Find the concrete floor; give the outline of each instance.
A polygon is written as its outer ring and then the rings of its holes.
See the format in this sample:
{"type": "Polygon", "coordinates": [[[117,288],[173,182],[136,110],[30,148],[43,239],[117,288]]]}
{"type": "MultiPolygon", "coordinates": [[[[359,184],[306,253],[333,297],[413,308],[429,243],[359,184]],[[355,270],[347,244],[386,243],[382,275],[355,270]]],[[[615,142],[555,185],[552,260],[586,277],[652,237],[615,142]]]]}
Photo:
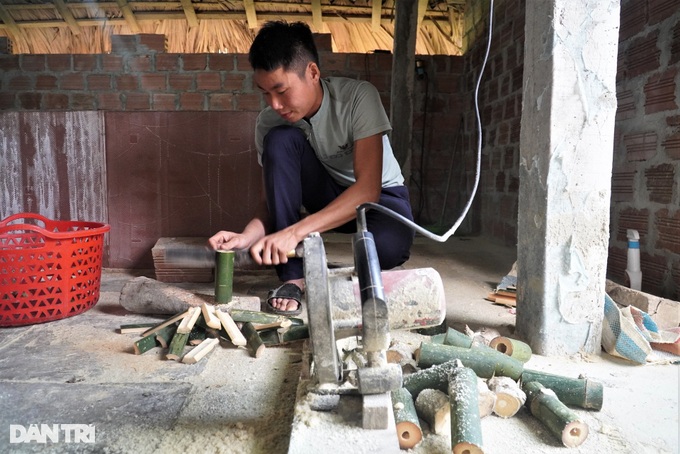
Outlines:
{"type": "MultiPolygon", "coordinates": [[[[301,344],[268,349],[259,359],[251,358],[247,351],[223,344],[194,366],[163,360],[159,348],[136,357],[131,350],[137,335],[116,333],[123,323],[154,321],[159,318],[126,312],[118,303],[119,290],[134,275],[105,269],[100,301],[94,308],[78,316],[44,324],[12,328],[0,328],[0,452],[56,452],[155,453],[194,452],[237,453],[288,453],[295,402],[295,395],[301,367],[301,344]],[[95,426],[95,444],[64,441],[68,429],[60,425],[59,442],[10,444],[10,437],[18,424],[28,429],[31,424],[44,425],[85,424],[95,426]]],[[[591,428],[587,441],[571,453],[678,453],[678,399],[680,370],[678,365],[655,365],[635,366],[602,353],[596,356],[581,355],[567,358],[532,357],[527,367],[575,377],[582,373],[605,383],[604,408],[598,412],[574,409],[591,428]]],[[[457,329],[491,327],[506,335],[513,334],[514,316],[509,309],[482,299],[508,271],[515,259],[515,250],[481,238],[453,238],[443,245],[419,237],[406,268],[434,267],[443,278],[447,299],[447,323],[457,329]]],[[[482,419],[485,452],[505,454],[563,452],[564,448],[524,409],[510,420],[492,416],[482,419]]],[[[235,293],[263,296],[277,282],[272,270],[235,274],[235,293]]],[[[351,423],[333,413],[298,422],[311,437],[322,433],[323,421],[339,424],[337,434],[352,434],[351,423]]],[[[351,264],[350,246],[346,240],[328,236],[327,251],[329,262],[351,264]]],[[[424,425],[425,439],[413,453],[449,453],[448,440],[429,434],[424,425]]],[[[372,452],[369,446],[349,446],[352,435],[341,435],[326,452],[372,452]]],[[[184,286],[209,295],[213,291],[210,283],[184,286]]],[[[417,334],[395,332],[394,336],[418,342],[417,334]]]]}

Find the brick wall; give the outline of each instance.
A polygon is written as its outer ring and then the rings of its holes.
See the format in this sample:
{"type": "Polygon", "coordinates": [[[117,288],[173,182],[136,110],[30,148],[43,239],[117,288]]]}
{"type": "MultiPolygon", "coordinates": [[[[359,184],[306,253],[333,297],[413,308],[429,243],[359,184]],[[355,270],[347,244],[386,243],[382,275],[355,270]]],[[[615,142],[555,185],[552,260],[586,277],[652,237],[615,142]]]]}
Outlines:
{"type": "Polygon", "coordinates": [[[680,292],[680,136],[680,6],[676,0],[622,0],[621,22],[617,79],[618,109],[617,113],[612,183],[612,197],[608,278],[622,283],[627,259],[626,229],[636,229],[640,232],[642,280],[642,290],[661,296],[677,299],[680,292]]]}

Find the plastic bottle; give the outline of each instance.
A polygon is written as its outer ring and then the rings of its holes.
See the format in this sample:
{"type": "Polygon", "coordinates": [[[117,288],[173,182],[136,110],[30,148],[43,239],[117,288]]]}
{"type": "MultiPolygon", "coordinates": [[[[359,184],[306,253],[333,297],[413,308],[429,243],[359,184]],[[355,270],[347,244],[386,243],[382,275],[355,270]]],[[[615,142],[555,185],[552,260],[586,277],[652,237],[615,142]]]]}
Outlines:
{"type": "Polygon", "coordinates": [[[627,258],[626,279],[631,289],[637,290],[641,290],[641,282],[642,276],[640,264],[639,234],[637,230],[627,229],[628,247],[627,258]]]}

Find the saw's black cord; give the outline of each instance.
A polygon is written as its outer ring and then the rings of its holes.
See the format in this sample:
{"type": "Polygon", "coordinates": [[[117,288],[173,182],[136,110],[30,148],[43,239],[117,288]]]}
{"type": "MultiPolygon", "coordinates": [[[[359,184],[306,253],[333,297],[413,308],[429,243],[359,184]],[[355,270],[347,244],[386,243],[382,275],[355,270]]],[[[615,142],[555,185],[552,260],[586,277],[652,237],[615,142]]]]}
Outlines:
{"type": "Polygon", "coordinates": [[[475,180],[471,194],[461,214],[455,223],[447,232],[442,235],[437,235],[422,227],[414,222],[390,209],[376,203],[370,202],[362,204],[357,207],[357,229],[360,231],[367,231],[367,226],[365,212],[371,209],[381,212],[391,217],[408,226],[417,232],[430,239],[440,242],[445,242],[455,233],[467,214],[472,204],[478,188],[480,177],[482,142],[482,127],[479,109],[478,95],[482,77],[489,56],[493,27],[493,16],[494,0],[490,0],[488,41],[484,58],[481,66],[474,93],[475,109],[477,123],[478,143],[475,180]]]}

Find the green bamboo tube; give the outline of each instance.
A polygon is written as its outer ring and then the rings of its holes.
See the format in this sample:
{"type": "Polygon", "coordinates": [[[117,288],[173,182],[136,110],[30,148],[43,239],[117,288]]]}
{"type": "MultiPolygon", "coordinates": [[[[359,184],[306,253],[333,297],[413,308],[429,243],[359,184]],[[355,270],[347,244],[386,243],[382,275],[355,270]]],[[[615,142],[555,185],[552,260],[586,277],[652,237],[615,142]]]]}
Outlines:
{"type": "Polygon", "coordinates": [[[556,395],[565,405],[576,406],[587,409],[601,410],[603,403],[603,392],[604,388],[602,383],[588,378],[572,378],[548,373],[525,369],[522,374],[521,379],[522,383],[537,382],[554,391],[556,395]]]}
{"type": "Polygon", "coordinates": [[[392,405],[399,444],[401,449],[409,449],[413,447],[422,440],[422,430],[420,425],[413,398],[408,390],[403,387],[391,392],[392,405]]]}
{"type": "Polygon", "coordinates": [[[443,345],[449,345],[466,348],[472,348],[472,338],[452,328],[448,328],[443,341],[443,345]]]}
{"type": "Polygon", "coordinates": [[[242,327],[241,330],[246,340],[251,353],[255,358],[259,358],[265,349],[265,345],[263,341],[251,322],[245,322],[242,327]]]}
{"type": "Polygon", "coordinates": [[[490,348],[465,348],[453,346],[428,343],[423,342],[418,353],[418,366],[421,368],[426,368],[453,360],[458,359],[462,362],[464,366],[471,368],[480,378],[490,378],[496,375],[512,377],[515,381],[519,379],[523,370],[523,363],[490,348]]]}
{"type": "Polygon", "coordinates": [[[589,432],[589,428],[586,424],[579,420],[578,416],[574,413],[562,402],[558,398],[554,392],[537,382],[529,382],[523,384],[523,389],[527,395],[527,400],[526,404],[532,414],[544,424],[554,436],[561,440],[565,447],[576,447],[583,443],[587,437],[589,432]]]}
{"type": "Polygon", "coordinates": [[[451,372],[449,376],[448,394],[449,394],[451,426],[451,446],[453,454],[483,454],[482,443],[481,421],[479,409],[477,382],[477,376],[473,370],[467,367],[456,367],[451,372]]]}
{"type": "Polygon", "coordinates": [[[403,376],[403,387],[409,391],[415,400],[424,389],[436,389],[446,393],[448,392],[448,378],[449,374],[456,366],[455,361],[449,361],[424,369],[419,370],[411,374],[403,376]]]}
{"type": "Polygon", "coordinates": [[[529,345],[519,340],[501,336],[499,336],[491,340],[489,346],[492,348],[525,364],[531,357],[532,351],[529,345]]]}
{"type": "Polygon", "coordinates": [[[290,317],[262,312],[238,309],[233,309],[229,311],[233,321],[241,323],[250,322],[254,324],[263,324],[274,323],[285,320],[290,320],[294,326],[305,324],[303,319],[290,317]]]}
{"type": "Polygon", "coordinates": [[[173,337],[166,355],[166,359],[180,361],[183,356],[184,349],[187,344],[189,337],[189,333],[176,333],[173,337]]]}
{"type": "Polygon", "coordinates": [[[219,250],[216,254],[215,283],[215,300],[217,304],[222,304],[230,302],[232,298],[233,284],[234,257],[235,255],[234,251],[223,251],[219,250]]]}

